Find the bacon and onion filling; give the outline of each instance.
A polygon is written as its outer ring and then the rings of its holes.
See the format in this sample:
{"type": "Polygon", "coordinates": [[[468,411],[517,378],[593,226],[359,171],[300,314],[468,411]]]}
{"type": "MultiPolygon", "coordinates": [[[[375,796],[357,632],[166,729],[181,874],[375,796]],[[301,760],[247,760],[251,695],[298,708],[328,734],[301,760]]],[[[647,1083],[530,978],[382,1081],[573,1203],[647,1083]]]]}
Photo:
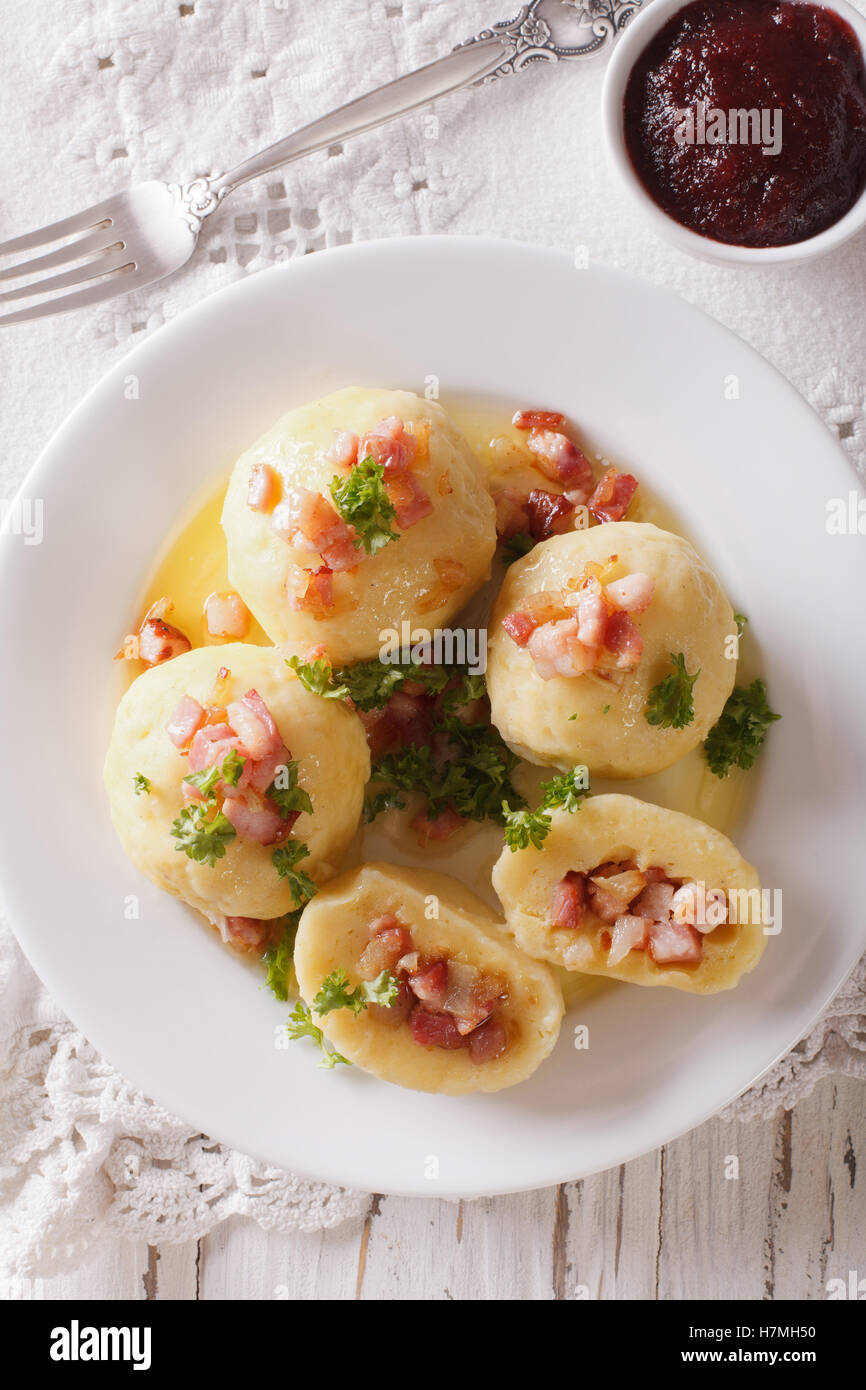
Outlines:
{"type": "MultiPolygon", "coordinates": [[[[276,801],[266,795],[280,770],[290,763],[291,755],[265,702],[252,688],[239,700],[224,706],[216,704],[204,706],[187,693],[182,696],[167,725],[168,736],[177,748],[188,756],[189,774],[200,773],[221,765],[233,751],[245,762],[235,785],[221,779],[215,784],[214,793],[221,803],[221,809],[240,837],[268,846],[280,843],[289,837],[300,811],[282,813],[276,801]]],[[[203,799],[195,785],[184,780],[183,791],[187,802],[203,799]]]]}
{"type": "MultiPolygon", "coordinates": [[[[633,572],[611,582],[604,582],[606,569],[590,561],[579,579],[561,591],[542,591],[529,596],[521,608],[506,616],[501,625],[515,644],[528,650],[539,676],[545,680],[583,675],[592,670],[604,675],[614,671],[629,672],[638,665],[643,651],[643,639],[631,615],[645,611],[652,601],[654,590],[653,580],[645,573],[633,572]]],[[[614,565],[617,557],[611,556],[608,565],[614,565]]]]}
{"type": "Polygon", "coordinates": [[[500,1009],[507,998],[507,982],[500,976],[485,973],[475,967],[445,956],[426,957],[415,946],[409,929],[394,914],[385,914],[371,923],[369,941],[359,959],[358,972],[363,980],[374,980],[387,969],[398,982],[398,995],[390,1006],[369,1005],[371,1015],[394,1026],[407,1024],[414,1042],[421,1046],[432,1046],[447,1050],[466,1049],[472,1061],[481,1064],[503,1055],[511,1039],[500,1009]]]}
{"type": "MultiPolygon", "coordinates": [[[[365,557],[356,529],[342,519],[330,497],[299,486],[289,488],[280,500],[280,478],[271,465],[258,461],[252,465],[248,487],[248,505],[254,510],[270,514],[272,530],[293,549],[294,569],[287,584],[291,606],[321,619],[334,607],[333,575],[356,570],[365,557]]],[[[418,476],[429,466],[429,421],[418,421],[408,430],[402,419],[394,415],[383,420],[361,438],[349,431],[337,430],[324,456],[338,473],[350,474],[353,468],[370,458],[382,466],[385,492],[395,511],[396,526],[403,532],[431,514],[434,507],[418,476]]]]}
{"type": "Polygon", "coordinates": [[[703,956],[703,937],[728,920],[727,897],[721,889],[705,890],[693,880],[673,878],[658,866],[640,870],[633,860],[602,863],[590,872],[569,871],[555,888],[549,908],[553,926],[580,931],[587,923],[587,915],[604,924],[599,937],[602,948],[608,952],[607,966],[616,966],[633,951],[646,952],[657,965],[699,965],[703,956]]]}

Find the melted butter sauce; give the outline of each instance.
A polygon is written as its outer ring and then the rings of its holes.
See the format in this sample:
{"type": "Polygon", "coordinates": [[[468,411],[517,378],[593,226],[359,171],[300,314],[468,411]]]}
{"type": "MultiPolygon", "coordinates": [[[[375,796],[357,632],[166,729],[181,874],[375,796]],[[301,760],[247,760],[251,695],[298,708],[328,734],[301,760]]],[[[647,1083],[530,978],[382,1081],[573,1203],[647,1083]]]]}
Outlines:
{"type": "MultiPolygon", "coordinates": [[[[222,644],[207,634],[203,616],[204,602],[211,593],[230,591],[225,541],[220,522],[226,479],[205,494],[157,559],[135,626],[157,599],[167,596],[175,606],[167,618],[188,636],[193,647],[222,644]]],[[[359,829],[342,867],[346,869],[373,859],[448,873],[471,889],[497,912],[501,911],[489,878],[502,847],[502,831],[492,824],[466,826],[445,843],[420,849],[408,822],[414,813],[411,802],[404,811],[391,811],[359,829]]],[[[631,781],[593,779],[592,792],[623,792],[696,817],[729,835],[747,810],[749,778],[736,768],[723,780],[709,772],[700,746],[661,773],[631,781]]],[[[511,425],[511,412],[502,406],[484,405],[457,400],[446,403],[447,413],[475,451],[492,485],[526,489],[551,486],[528,460],[524,435],[511,425]]],[[[689,539],[683,525],[641,482],[628,519],[649,522],[689,539]]],[[[554,969],[560,980],[568,1007],[618,985],[614,982],[554,969]]],[[[456,623],[484,624],[503,572],[497,563],[490,583],[473,599],[456,623]]],[[[552,770],[522,763],[514,778],[519,790],[534,804],[539,783],[552,775],[552,770]]],[[[245,641],[257,645],[270,645],[263,631],[253,619],[245,641]]],[[[126,686],[144,669],[140,662],[123,662],[122,667],[126,686]]],[[[741,680],[753,678],[746,639],[747,657],[740,661],[741,680]]],[[[596,468],[607,463],[581,440],[596,468]]]]}
{"type": "MultiPolygon", "coordinates": [[[[155,565],[143,597],[141,608],[128,630],[135,631],[151,606],[160,598],[168,597],[174,605],[166,620],[181,630],[189,639],[193,647],[225,645],[223,641],[208,634],[204,616],[204,604],[212,593],[233,591],[228,576],[226,547],[220,519],[228,479],[222,479],[217,486],[210,485],[192,506],[186,518],[165,546],[155,565]]],[[[120,662],[124,690],[146,668],[138,661],[120,662]]],[[[253,617],[244,641],[254,645],[269,646],[269,639],[253,617]]]]}

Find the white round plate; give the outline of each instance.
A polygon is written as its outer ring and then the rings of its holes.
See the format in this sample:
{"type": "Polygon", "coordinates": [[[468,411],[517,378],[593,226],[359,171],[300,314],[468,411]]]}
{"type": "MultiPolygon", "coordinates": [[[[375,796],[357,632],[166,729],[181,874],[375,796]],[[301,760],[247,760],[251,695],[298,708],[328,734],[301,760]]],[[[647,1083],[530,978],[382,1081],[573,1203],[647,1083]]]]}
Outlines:
{"type": "Polygon", "coordinates": [[[565,256],[516,244],[447,237],[373,242],[319,254],[251,277],[208,299],[133,351],[88,395],[51,442],[25,484],[24,495],[44,499],[44,542],[33,546],[7,535],[0,551],[4,795],[0,800],[0,880],[12,922],[38,974],[94,1045],[148,1095],[216,1139],[303,1174],[379,1192],[470,1196],[548,1185],[616,1165],[688,1130],[735,1097],[806,1031],[866,945],[860,892],[866,787],[862,709],[866,662],[862,639],[863,539],[826,531],[826,503],[855,489],[844,455],[815,415],[775,371],[731,333],[666,292],[604,269],[577,270],[565,256]],[[166,534],[207,485],[285,409],[351,382],[422,389],[437,376],[443,393],[499,397],[505,405],[550,405],[566,411],[604,453],[642,478],[684,521],[760,644],[773,705],[783,713],[755,775],[755,801],[737,839],[768,887],[784,890],[784,923],[758,967],[735,991],[705,999],[662,989],[617,988],[586,1001],[565,1023],[555,1052],[528,1083],[492,1096],[446,1098],[400,1090],[349,1068],[321,1071],[308,1044],[274,1047],[286,1011],[187,910],[139,877],[127,862],[110,824],[101,771],[118,687],[110,664],[166,534]],[[574,1049],[574,1024],[589,1025],[589,1050],[574,1049]],[[129,894],[140,898],[140,920],[123,915],[129,894]]]}

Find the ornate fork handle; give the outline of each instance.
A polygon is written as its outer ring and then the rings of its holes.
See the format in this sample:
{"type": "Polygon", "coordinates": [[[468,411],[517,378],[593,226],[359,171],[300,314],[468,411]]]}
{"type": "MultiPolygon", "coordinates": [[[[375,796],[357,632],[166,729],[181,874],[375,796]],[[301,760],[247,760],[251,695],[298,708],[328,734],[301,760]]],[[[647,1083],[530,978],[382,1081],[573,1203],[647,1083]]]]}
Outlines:
{"type": "Polygon", "coordinates": [[[512,43],[513,51],[501,65],[480,80],[486,82],[519,72],[534,62],[552,62],[593,56],[615,38],[642,4],[642,0],[533,0],[523,6],[515,18],[495,24],[460,46],[465,47],[495,36],[512,43]]]}
{"type": "Polygon", "coordinates": [[[530,0],[514,19],[494,25],[454,49],[452,53],[355,100],[308,125],[225,174],[172,186],[182,214],[196,234],[203,220],[240,184],[330,145],[340,143],[460,89],[519,72],[533,62],[590,57],[616,36],[642,0],[530,0]]]}

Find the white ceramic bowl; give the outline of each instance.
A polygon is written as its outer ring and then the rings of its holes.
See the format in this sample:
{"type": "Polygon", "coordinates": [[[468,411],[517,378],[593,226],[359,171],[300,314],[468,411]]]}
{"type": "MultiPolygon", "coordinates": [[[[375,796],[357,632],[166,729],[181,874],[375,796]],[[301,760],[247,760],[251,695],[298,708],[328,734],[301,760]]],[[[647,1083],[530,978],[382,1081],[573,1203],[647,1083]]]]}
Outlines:
{"type": "MultiPolygon", "coordinates": [[[[631,70],[649,43],[672,17],[693,0],[653,0],[628,26],[615,46],[606,72],[602,95],[602,125],[608,154],[624,183],[658,233],[679,249],[702,259],[730,265],[763,265],[800,262],[822,255],[836,248],[860,231],[866,224],[866,189],[842,218],[819,234],[796,243],[778,247],[759,248],[727,244],[690,230],[664,211],[649,194],[635,171],[626,147],[624,135],[624,97],[631,70]]],[[[834,11],[852,27],[866,58],[866,18],[845,0],[835,0],[823,7],[834,11]]],[[[820,0],[792,0],[792,3],[820,3],[820,0]]]]}

